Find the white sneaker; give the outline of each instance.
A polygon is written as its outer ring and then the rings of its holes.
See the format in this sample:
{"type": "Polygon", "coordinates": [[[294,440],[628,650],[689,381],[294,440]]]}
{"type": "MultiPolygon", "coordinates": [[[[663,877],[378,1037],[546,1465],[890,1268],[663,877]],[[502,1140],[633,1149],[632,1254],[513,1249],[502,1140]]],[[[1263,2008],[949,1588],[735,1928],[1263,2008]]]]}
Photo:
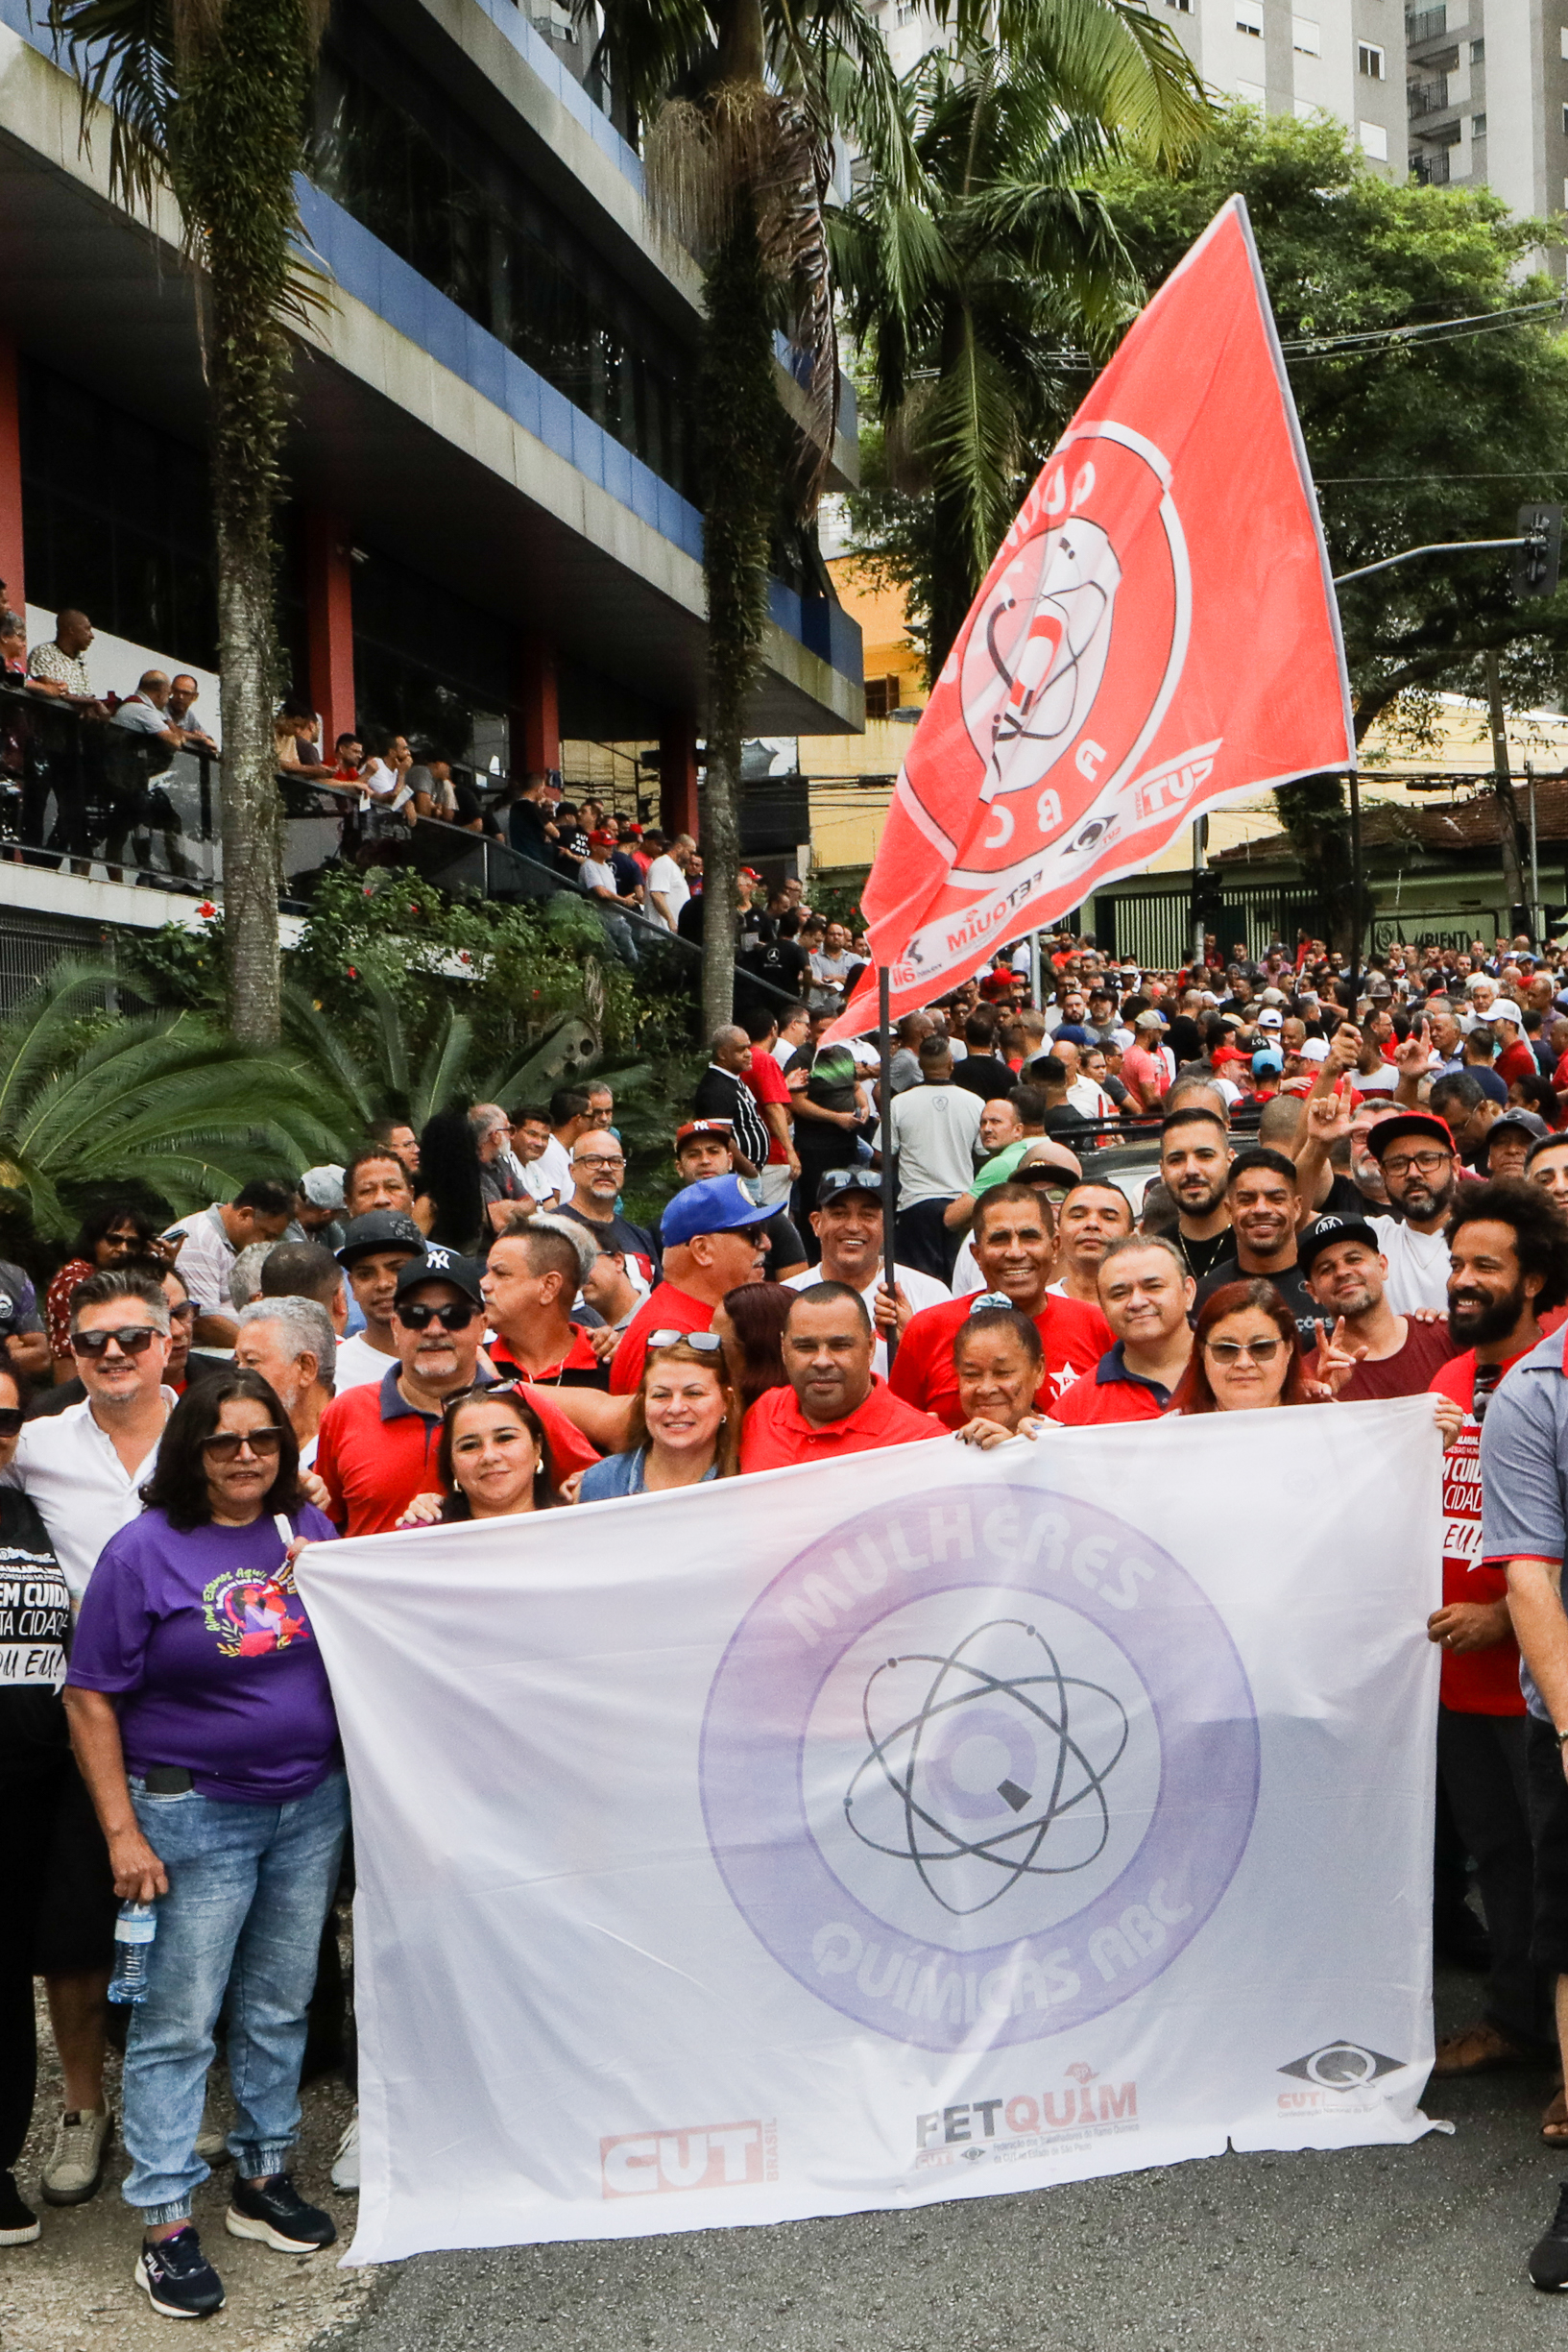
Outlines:
{"type": "Polygon", "coordinates": [[[357,2106],[342,2136],[330,2171],[332,2185],[340,2191],[358,2192],[360,2185],[359,2117],[357,2106]]]}
{"type": "Polygon", "coordinates": [[[64,2111],[57,2124],[53,2146],[40,2173],[40,2191],[47,2201],[56,2205],[71,2205],[88,2202],[102,2183],[112,2121],[107,2105],[93,2110],[64,2111]]]}

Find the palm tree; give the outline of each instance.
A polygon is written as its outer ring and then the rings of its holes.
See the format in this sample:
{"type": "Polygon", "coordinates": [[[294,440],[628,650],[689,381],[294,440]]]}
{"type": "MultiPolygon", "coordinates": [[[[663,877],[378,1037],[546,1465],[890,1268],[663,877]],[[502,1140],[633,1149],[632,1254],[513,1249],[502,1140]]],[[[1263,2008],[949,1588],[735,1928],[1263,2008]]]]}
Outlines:
{"type": "Polygon", "coordinates": [[[832,223],[848,326],[861,344],[894,485],[918,493],[917,550],[903,560],[927,618],[929,672],[937,675],[1032,475],[1085,386],[1063,369],[1069,343],[1103,356],[1141,297],[1138,277],[1093,178],[1118,153],[1132,151],[1164,167],[1193,151],[1212,119],[1183,51],[1136,0],[1059,0],[1042,8],[1018,0],[988,25],[969,7],[955,11],[954,49],[931,53],[900,86],[899,156],[891,174],[873,146],[868,185],[832,223]],[[911,148],[919,173],[909,187],[902,157],[911,148]]]}
{"type": "MultiPolygon", "coordinates": [[[[709,694],[702,835],[709,920],[704,942],[703,1015],[708,1031],[732,1019],[739,761],[748,702],[759,681],[773,545],[784,524],[812,515],[824,477],[837,400],[837,358],[825,215],[835,130],[876,146],[893,186],[901,187],[905,152],[895,81],[881,37],[855,0],[604,0],[599,52],[616,94],[648,127],[644,144],[650,203],[704,265],[707,315],[700,388],[709,650],[709,694]],[[773,332],[783,327],[808,358],[814,427],[804,445],[791,433],[775,392],[773,332]]],[[[579,0],[580,21],[595,12],[579,0]]]]}
{"type": "Polygon", "coordinates": [[[300,1170],[322,1156],[330,1140],[314,1115],[310,1098],[284,1056],[254,1051],[193,1013],[154,1014],[96,1027],[82,1016],[116,981],[112,968],[62,961],[0,1028],[0,1196],[10,1195],[40,1236],[66,1238],[79,1219],[69,1200],[109,1183],[144,1185],[180,1214],[237,1190],[249,1177],[300,1170]]]}
{"type": "Polygon", "coordinates": [[[301,167],[306,99],[326,11],[323,0],[52,0],[51,21],[83,85],[80,137],[85,146],[99,101],[110,108],[109,185],[119,201],[151,213],[157,190],[171,190],[178,204],[203,317],[216,545],[224,764],[223,825],[226,967],[229,1020],[238,1038],[261,1047],[279,1036],[278,832],[272,716],[277,669],[274,588],[275,532],[291,362],[288,322],[302,324],[319,297],[294,255],[300,230],[293,177],[301,167]]]}

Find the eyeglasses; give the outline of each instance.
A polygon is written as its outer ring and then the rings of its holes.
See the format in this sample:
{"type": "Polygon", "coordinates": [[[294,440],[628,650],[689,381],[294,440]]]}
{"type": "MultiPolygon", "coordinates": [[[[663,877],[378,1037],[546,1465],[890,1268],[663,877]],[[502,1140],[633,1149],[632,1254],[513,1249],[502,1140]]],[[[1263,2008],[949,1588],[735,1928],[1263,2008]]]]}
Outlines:
{"type": "Polygon", "coordinates": [[[1384,1174],[1400,1176],[1410,1174],[1412,1170],[1425,1175],[1435,1174],[1450,1162],[1453,1154],[1440,1150],[1432,1150],[1400,1156],[1388,1155],[1383,1161],[1384,1174]]]}
{"type": "Polygon", "coordinates": [[[626,1164],[623,1154],[610,1154],[577,1155],[572,1164],[576,1167],[610,1171],[623,1169],[626,1164]]]}
{"type": "Polygon", "coordinates": [[[265,1459],[278,1456],[283,1432],[275,1424],[240,1432],[216,1432],[201,1441],[203,1451],[213,1461],[232,1464],[239,1456],[242,1448],[248,1447],[257,1458],[265,1459]]]}
{"type": "Polygon", "coordinates": [[[722,1350],[722,1339],[712,1332],[689,1332],[673,1329],[663,1329],[650,1334],[646,1344],[647,1350],[651,1351],[684,1344],[702,1353],[716,1353],[722,1350]]]}
{"type": "Polygon", "coordinates": [[[856,1168],[835,1170],[825,1173],[818,1182],[817,1203],[820,1207],[848,1192],[858,1191],[873,1196],[880,1196],[881,1191],[881,1176],[867,1170],[856,1168]]]}
{"type": "Polygon", "coordinates": [[[108,1330],[79,1330],[72,1333],[72,1351],[92,1361],[102,1357],[112,1340],[124,1355],[134,1357],[145,1353],[159,1335],[152,1325],[145,1324],[108,1330]]]}
{"type": "Polygon", "coordinates": [[[1218,1364],[1230,1370],[1244,1358],[1261,1367],[1271,1363],[1284,1343],[1277,1337],[1247,1343],[1211,1340],[1205,1343],[1207,1351],[1218,1364]]]}
{"type": "Polygon", "coordinates": [[[10,1408],[0,1408],[0,1438],[14,1436],[19,1433],[24,1424],[25,1416],[22,1408],[18,1406],[10,1408]]]}
{"type": "Polygon", "coordinates": [[[450,1302],[440,1305],[411,1302],[394,1307],[396,1316],[407,1328],[419,1332],[426,1330],[432,1322],[438,1322],[448,1334],[466,1330],[474,1320],[477,1310],[468,1302],[450,1302]]]}
{"type": "Polygon", "coordinates": [[[169,1310],[171,1322],[194,1322],[197,1311],[195,1300],[187,1300],[181,1304],[171,1306],[169,1310]]]}

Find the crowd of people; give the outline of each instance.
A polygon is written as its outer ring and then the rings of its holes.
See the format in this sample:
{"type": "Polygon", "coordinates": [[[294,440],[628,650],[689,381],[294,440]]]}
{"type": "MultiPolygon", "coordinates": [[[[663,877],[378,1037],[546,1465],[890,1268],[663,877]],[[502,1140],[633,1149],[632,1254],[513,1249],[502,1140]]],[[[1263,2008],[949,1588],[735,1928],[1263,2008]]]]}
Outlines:
{"type": "MultiPolygon", "coordinates": [[[[1443,1594],[1423,1632],[1440,1653],[1435,1935],[1440,1952],[1485,1975],[1476,2020],[1438,2045],[1437,2074],[1559,2065],[1568,2010],[1568,1633],[1559,1589],[1568,1526],[1568,961],[1507,942],[1427,956],[1396,947],[1356,978],[1317,941],[1151,974],[1066,936],[1044,943],[1038,991],[1010,958],[900,1025],[884,1100],[877,1039],[822,1042],[855,986],[848,933],[827,927],[823,980],[793,950],[813,926],[798,889],[759,927],[749,958],[779,949],[766,994],[740,992],[689,1102],[671,1109],[668,1166],[632,1168],[606,1084],[379,1124],[348,1164],[277,1175],[170,1224],[131,1198],[104,1201],[47,1285],[0,1264],[0,1740],[19,1859],[0,1944],[0,2244],[31,2243],[42,2226],[14,2174],[35,2104],[34,1976],[42,1976],[64,2087],[38,2184],[52,2205],[97,2194],[113,2136],[104,2071],[111,2018],[125,2028],[120,2117],[141,2288],[171,2317],[213,2312],[225,2291],[191,2221],[195,2189],[230,2161],[227,2229],[296,2256],[331,2243],[336,2226],[288,2171],[310,2037],[354,2053],[331,1916],[351,1866],[348,1794],[329,1685],[292,1571],[302,1543],[591,1504],[937,1438],[980,1446],[1059,1443],[1061,1428],[1427,1395],[1442,1440],[1443,1594]],[[118,1922],[152,1915],[138,2000],[108,2003],[118,1922]],[[217,2122],[209,2073],[222,2040],[232,2122],[217,2122]],[[898,1200],[890,1263],[881,1204],[886,1153],[898,1200]]],[[[1537,2287],[1568,2287],[1568,2190],[1530,2263],[1537,2287]]],[[[357,2125],[349,2127],[331,2177],[357,2186],[357,2125]]],[[[1556,2088],[1539,2128],[1568,2145],[1568,2107],[1556,2088]]]]}

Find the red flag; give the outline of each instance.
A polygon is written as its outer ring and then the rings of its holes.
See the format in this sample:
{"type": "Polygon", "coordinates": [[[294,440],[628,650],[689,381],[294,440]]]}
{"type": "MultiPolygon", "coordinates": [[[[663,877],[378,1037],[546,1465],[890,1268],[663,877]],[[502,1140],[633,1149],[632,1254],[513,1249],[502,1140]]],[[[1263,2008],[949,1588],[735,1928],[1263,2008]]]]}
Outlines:
{"type": "MultiPolygon", "coordinates": [[[[1242,198],[1228,203],[1135,323],[1039,475],[988,573],[911,740],[863,899],[875,963],[889,964],[894,1017],[959,984],[999,947],[1073,910],[1098,886],[1146,867],[1182,826],[1215,803],[1352,761],[1353,736],[1338,614],[1303,443],[1242,198]]],[[[830,1036],[854,1034],[876,1016],[871,972],[830,1036]]]]}

